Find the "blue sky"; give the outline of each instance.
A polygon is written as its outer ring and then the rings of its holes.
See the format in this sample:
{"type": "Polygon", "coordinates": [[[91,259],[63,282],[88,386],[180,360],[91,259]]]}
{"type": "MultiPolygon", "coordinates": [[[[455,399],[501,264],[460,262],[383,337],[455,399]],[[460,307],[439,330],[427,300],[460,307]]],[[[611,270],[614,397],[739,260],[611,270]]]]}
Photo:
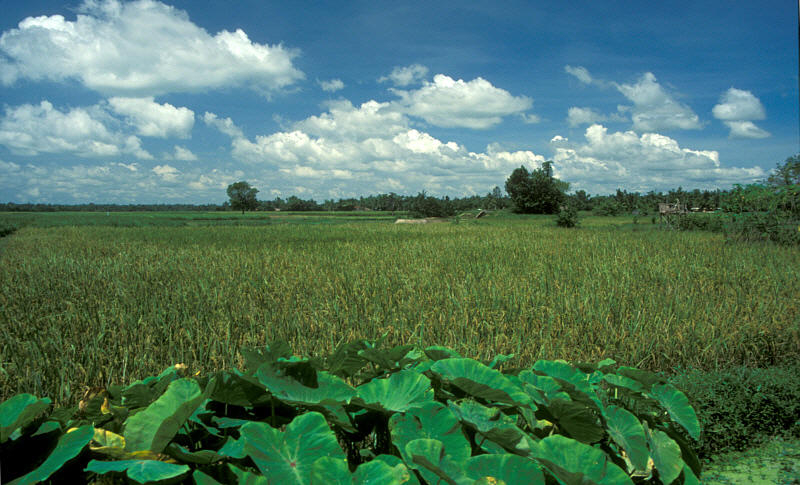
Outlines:
{"type": "Polygon", "coordinates": [[[534,168],[551,159],[557,176],[594,195],[621,189],[633,191],[728,187],[764,179],[776,164],[799,152],[797,6],[790,2],[394,2],[134,1],[87,0],[72,3],[32,0],[21,2],[0,0],[0,201],[68,203],[220,203],[229,183],[247,179],[264,199],[294,195],[319,200],[382,193],[451,195],[485,194],[521,165],[534,168]]]}

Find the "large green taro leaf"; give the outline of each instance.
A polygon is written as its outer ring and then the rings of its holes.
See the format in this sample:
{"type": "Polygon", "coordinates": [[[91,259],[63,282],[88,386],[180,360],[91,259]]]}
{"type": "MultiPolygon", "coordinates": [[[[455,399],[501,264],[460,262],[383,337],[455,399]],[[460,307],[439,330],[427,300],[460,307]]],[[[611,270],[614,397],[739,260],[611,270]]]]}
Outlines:
{"type": "Polygon", "coordinates": [[[408,364],[419,360],[422,355],[414,349],[413,345],[407,344],[389,348],[375,348],[377,347],[365,348],[357,353],[362,358],[377,365],[381,371],[390,370],[401,368],[408,364]]]}
{"type": "Polygon", "coordinates": [[[238,439],[228,436],[224,444],[216,453],[224,457],[228,457],[238,459],[242,459],[246,457],[245,442],[242,438],[238,439]]]}
{"type": "Polygon", "coordinates": [[[55,448],[51,453],[39,467],[24,476],[17,479],[11,484],[19,484],[38,483],[47,480],[51,475],[59,470],[64,464],[78,456],[81,452],[91,441],[94,435],[94,427],[90,425],[86,425],[66,433],[59,439],[55,448]]]}
{"type": "Polygon", "coordinates": [[[466,358],[450,358],[437,361],[430,370],[470,395],[490,401],[520,405],[529,405],[532,401],[531,397],[517,386],[507,377],[500,372],[474,360],[466,358]]]}
{"type": "Polygon", "coordinates": [[[165,391],[169,384],[180,377],[180,372],[178,366],[170,366],[163,371],[157,376],[150,376],[142,380],[136,381],[122,390],[122,405],[132,410],[148,406],[154,400],[165,391]]]}
{"type": "Polygon", "coordinates": [[[351,474],[346,463],[341,460],[329,457],[324,457],[317,460],[312,467],[310,484],[339,485],[409,485],[416,482],[412,482],[412,474],[402,462],[392,465],[382,460],[375,460],[362,464],[351,474]]]}
{"type": "Polygon", "coordinates": [[[178,461],[182,463],[188,463],[204,465],[217,462],[224,460],[226,456],[217,453],[211,450],[204,449],[193,452],[178,444],[173,442],[168,445],[165,449],[165,453],[178,461]]]}
{"type": "Polygon", "coordinates": [[[273,428],[266,423],[256,422],[247,423],[240,428],[241,439],[245,439],[245,450],[261,472],[275,482],[284,485],[296,484],[301,485],[309,482],[313,463],[321,457],[330,457],[345,461],[345,456],[338,443],[335,435],[328,426],[322,414],[315,412],[309,412],[295,418],[286,428],[285,433],[273,428]]]}
{"type": "Polygon", "coordinates": [[[488,439],[508,450],[524,455],[528,453],[533,440],[516,425],[514,419],[502,413],[499,409],[487,407],[471,400],[464,400],[457,404],[450,401],[449,407],[459,420],[488,439]]]}
{"type": "Polygon", "coordinates": [[[519,381],[522,389],[528,393],[537,404],[546,404],[550,401],[557,398],[570,400],[570,395],[563,391],[561,385],[553,377],[538,375],[529,370],[524,370],[516,377],[519,381]]]}
{"type": "Polygon", "coordinates": [[[234,372],[222,371],[213,376],[208,386],[213,386],[213,390],[208,397],[215,401],[233,405],[249,407],[266,404],[270,401],[270,396],[265,392],[264,388],[234,372]]]}
{"type": "Polygon", "coordinates": [[[683,427],[693,439],[698,439],[700,434],[700,425],[694,409],[691,407],[685,394],[680,391],[671,384],[664,384],[654,385],[651,389],[649,395],[658,401],[666,410],[673,421],[683,427]]]}
{"type": "Polygon", "coordinates": [[[405,482],[400,482],[404,485],[421,485],[417,477],[405,464],[402,459],[398,458],[397,456],[385,454],[380,454],[371,461],[376,462],[381,462],[385,463],[394,468],[401,464],[408,472],[408,477],[405,482]]]}
{"type": "Polygon", "coordinates": [[[332,374],[341,377],[352,377],[364,367],[367,361],[358,355],[358,352],[367,348],[367,343],[363,340],[359,340],[354,342],[344,343],[336,348],[333,354],[328,357],[327,362],[327,370],[332,374]]]}
{"type": "Polygon", "coordinates": [[[445,359],[450,358],[461,358],[462,356],[453,350],[447,347],[441,346],[428,346],[424,351],[425,355],[431,360],[436,361],[445,359]]]}
{"type": "Polygon", "coordinates": [[[649,456],[644,428],[640,421],[630,412],[623,408],[613,405],[609,405],[606,409],[606,421],[608,433],[611,437],[627,454],[634,467],[638,470],[646,470],[649,456]]]}
{"type": "Polygon", "coordinates": [[[684,467],[684,463],[681,456],[680,446],[665,433],[659,430],[653,430],[648,433],[648,440],[655,468],[658,471],[659,477],[663,483],[670,484],[679,476],[684,467]]]}
{"type": "Polygon", "coordinates": [[[652,372],[627,366],[620,366],[617,370],[617,374],[627,377],[642,384],[645,390],[649,389],[654,385],[665,382],[663,378],[652,372]]]}
{"type": "Polygon", "coordinates": [[[411,408],[420,406],[433,400],[434,394],[430,380],[425,376],[410,370],[405,370],[391,374],[388,378],[376,378],[367,383],[360,386],[356,389],[357,393],[356,402],[362,406],[384,412],[404,412],[411,408]]]}
{"type": "Polygon", "coordinates": [[[278,361],[279,358],[289,358],[292,354],[291,346],[284,340],[277,340],[269,344],[259,348],[244,348],[240,351],[244,359],[245,369],[248,374],[254,373],[261,365],[266,364],[271,365],[278,361]]]}
{"type": "Polygon", "coordinates": [[[554,361],[540,360],[534,364],[533,369],[555,379],[563,381],[572,386],[564,386],[563,391],[571,394],[574,399],[584,400],[588,399],[595,403],[599,411],[602,411],[603,405],[590,381],[590,376],[582,371],[563,361],[558,360],[554,361]]]}
{"type": "Polygon", "coordinates": [[[465,463],[461,461],[456,461],[446,453],[444,447],[440,441],[432,439],[417,439],[408,443],[405,448],[405,454],[411,458],[411,463],[406,462],[408,466],[419,471],[428,483],[446,483],[450,485],[458,485],[468,483],[465,474],[465,463]]]}
{"type": "Polygon", "coordinates": [[[274,483],[280,483],[278,482],[271,482],[268,478],[263,475],[241,469],[229,463],[228,468],[235,478],[233,483],[237,483],[239,485],[270,485],[274,483]]]}
{"type": "Polygon", "coordinates": [[[629,485],[633,483],[625,472],[609,460],[601,450],[560,435],[553,435],[539,441],[531,449],[531,455],[564,485],[585,485],[589,484],[606,485],[629,485]]]}
{"type": "Polygon", "coordinates": [[[357,485],[367,485],[371,484],[392,485],[403,485],[412,483],[411,479],[412,475],[409,469],[402,463],[392,466],[383,461],[374,460],[360,465],[353,474],[352,484],[357,485]]]}
{"type": "Polygon", "coordinates": [[[625,376],[614,374],[605,374],[602,379],[604,380],[612,385],[628,389],[635,392],[640,393],[644,391],[644,386],[640,382],[625,376]]]}
{"type": "Polygon", "coordinates": [[[493,358],[487,365],[492,369],[496,369],[500,367],[506,363],[511,361],[515,358],[515,354],[499,354],[493,358]]]}
{"type": "Polygon", "coordinates": [[[92,472],[101,475],[108,473],[123,473],[130,479],[140,483],[145,483],[154,482],[176,478],[189,473],[190,469],[187,465],[178,465],[152,460],[133,460],[107,461],[91,460],[84,471],[92,472]]]}
{"type": "Polygon", "coordinates": [[[199,385],[194,379],[186,378],[181,378],[170,383],[165,392],[145,409],[130,417],[126,421],[123,435],[126,442],[126,450],[131,451],[149,450],[157,453],[162,452],[184,423],[205,400],[199,385]]]}
{"type": "Polygon", "coordinates": [[[543,409],[552,416],[553,421],[571,437],[586,444],[592,444],[597,442],[604,438],[605,432],[593,410],[586,402],[579,402],[560,399],[553,399],[550,404],[543,409]]]}
{"type": "Polygon", "coordinates": [[[543,473],[539,465],[530,459],[510,454],[490,454],[488,455],[481,455],[470,458],[467,464],[466,474],[470,479],[475,481],[483,479],[482,483],[500,485],[514,485],[518,484],[535,485],[544,485],[545,481],[543,473]]]}
{"type": "Polygon", "coordinates": [[[400,451],[406,462],[411,463],[411,457],[405,454],[405,446],[413,440],[426,438],[440,440],[447,454],[459,461],[469,458],[471,451],[471,446],[463,433],[460,421],[452,411],[439,402],[430,402],[419,408],[411,410],[403,414],[395,414],[388,421],[393,443],[400,451]]]}
{"type": "Polygon", "coordinates": [[[40,399],[30,394],[19,394],[0,404],[0,443],[6,442],[15,430],[28,425],[48,409],[51,403],[50,399],[46,398],[40,399]]]}
{"type": "Polygon", "coordinates": [[[533,368],[535,370],[551,377],[560,379],[574,384],[587,378],[586,374],[564,361],[558,360],[554,361],[544,360],[540,360],[534,363],[533,368]]]}
{"type": "Polygon", "coordinates": [[[283,375],[269,364],[264,364],[257,369],[256,376],[259,380],[275,398],[292,405],[315,405],[319,404],[342,405],[347,405],[352,397],[356,395],[356,390],[346,382],[340,378],[323,371],[316,374],[317,387],[310,387],[303,384],[294,378],[283,375]]]}
{"type": "Polygon", "coordinates": [[[352,475],[349,470],[347,462],[340,459],[329,457],[321,457],[314,462],[311,467],[310,478],[309,483],[313,484],[338,485],[352,485],[352,475]]]}
{"type": "Polygon", "coordinates": [[[700,481],[693,471],[689,466],[684,466],[683,470],[684,478],[683,485],[701,485],[700,481]]]}

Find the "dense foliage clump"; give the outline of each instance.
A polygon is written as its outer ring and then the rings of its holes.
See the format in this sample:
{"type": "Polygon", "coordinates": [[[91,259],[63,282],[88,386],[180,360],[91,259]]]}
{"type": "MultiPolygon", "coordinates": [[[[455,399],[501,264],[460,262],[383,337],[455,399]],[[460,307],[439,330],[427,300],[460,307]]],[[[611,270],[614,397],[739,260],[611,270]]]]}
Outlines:
{"type": "Polygon", "coordinates": [[[18,230],[18,226],[14,224],[8,222],[0,221],[0,237],[4,237],[9,235],[13,233],[18,230]]]}
{"type": "Polygon", "coordinates": [[[241,210],[243,214],[247,210],[253,210],[259,205],[255,195],[260,191],[244,181],[239,181],[228,186],[227,190],[227,194],[230,200],[230,207],[234,210],[241,210]]]}
{"type": "Polygon", "coordinates": [[[561,181],[553,176],[552,162],[545,162],[542,167],[529,172],[523,165],[513,171],[506,181],[505,188],[513,203],[513,211],[521,213],[544,214],[554,214],[558,212],[560,206],[566,199],[566,192],[569,186],[567,182],[561,181]]]}
{"type": "Polygon", "coordinates": [[[568,228],[572,228],[577,226],[579,221],[578,216],[578,212],[576,208],[572,205],[567,205],[561,207],[555,219],[557,226],[562,227],[568,228]]]}
{"type": "Polygon", "coordinates": [[[744,450],[770,437],[785,434],[800,438],[800,365],[760,368],[737,367],[713,372],[695,371],[680,373],[670,381],[686,391],[704,429],[697,448],[701,457],[707,458],[720,453],[737,450],[744,450]]]}
{"type": "Polygon", "coordinates": [[[702,468],[690,444],[702,431],[686,396],[661,376],[606,360],[593,364],[572,365],[562,361],[538,361],[529,368],[509,367],[513,355],[499,355],[485,363],[463,357],[447,347],[432,346],[420,351],[412,346],[382,347],[380,343],[358,341],[341,345],[327,357],[298,357],[282,342],[244,353],[245,369],[190,376],[182,364],[130,385],[89,389],[78,407],[51,409],[49,400],[22,393],[0,404],[0,453],[3,457],[3,478],[21,483],[68,479],[75,484],[107,476],[141,483],[253,483],[310,484],[534,484],[557,483],[570,484],[697,483],[702,468]]]}
{"type": "Polygon", "coordinates": [[[420,192],[414,199],[410,207],[410,215],[416,218],[439,217],[450,217],[455,215],[455,209],[449,198],[439,199],[428,195],[424,192],[420,192]]]}
{"type": "Polygon", "coordinates": [[[724,233],[728,239],[742,241],[770,241],[783,245],[800,245],[800,185],[767,186],[755,184],[744,187],[738,185],[732,190],[723,207],[724,212],[712,214],[688,214],[678,218],[677,227],[684,230],[705,230],[724,233]]]}

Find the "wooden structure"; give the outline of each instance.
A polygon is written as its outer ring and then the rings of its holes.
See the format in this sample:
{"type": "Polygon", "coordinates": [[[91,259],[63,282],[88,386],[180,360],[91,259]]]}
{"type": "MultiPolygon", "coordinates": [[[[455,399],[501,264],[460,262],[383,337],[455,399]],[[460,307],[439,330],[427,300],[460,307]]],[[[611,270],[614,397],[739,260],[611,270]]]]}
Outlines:
{"type": "Polygon", "coordinates": [[[681,204],[679,200],[674,203],[659,203],[659,209],[660,223],[664,224],[668,227],[671,227],[675,221],[675,217],[679,217],[688,213],[686,204],[681,204]]]}

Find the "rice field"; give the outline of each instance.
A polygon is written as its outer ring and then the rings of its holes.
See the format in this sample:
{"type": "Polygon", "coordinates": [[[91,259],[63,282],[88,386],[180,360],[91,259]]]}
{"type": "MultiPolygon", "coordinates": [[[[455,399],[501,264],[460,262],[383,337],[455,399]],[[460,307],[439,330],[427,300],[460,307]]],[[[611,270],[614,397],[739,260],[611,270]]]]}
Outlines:
{"type": "Polygon", "coordinates": [[[49,397],[60,403],[75,403],[86,386],[131,382],[179,362],[201,372],[241,365],[239,349],[285,338],[301,354],[327,353],[345,340],[386,338],[390,344],[447,345],[472,358],[490,358],[499,353],[514,353],[517,364],[528,365],[541,358],[591,362],[609,357],[626,364],[667,372],[682,367],[712,369],[735,365],[758,366],[790,362],[800,358],[800,250],[762,244],[726,243],[718,233],[657,231],[651,224],[633,226],[629,218],[586,218],[576,230],[557,229],[550,218],[508,216],[443,224],[394,225],[389,215],[333,219],[323,214],[260,220],[249,214],[235,224],[221,220],[172,215],[183,223],[147,223],[147,214],[130,217],[136,224],[93,223],[50,214],[61,222],[30,224],[0,241],[0,402],[21,391],[49,397]]]}

